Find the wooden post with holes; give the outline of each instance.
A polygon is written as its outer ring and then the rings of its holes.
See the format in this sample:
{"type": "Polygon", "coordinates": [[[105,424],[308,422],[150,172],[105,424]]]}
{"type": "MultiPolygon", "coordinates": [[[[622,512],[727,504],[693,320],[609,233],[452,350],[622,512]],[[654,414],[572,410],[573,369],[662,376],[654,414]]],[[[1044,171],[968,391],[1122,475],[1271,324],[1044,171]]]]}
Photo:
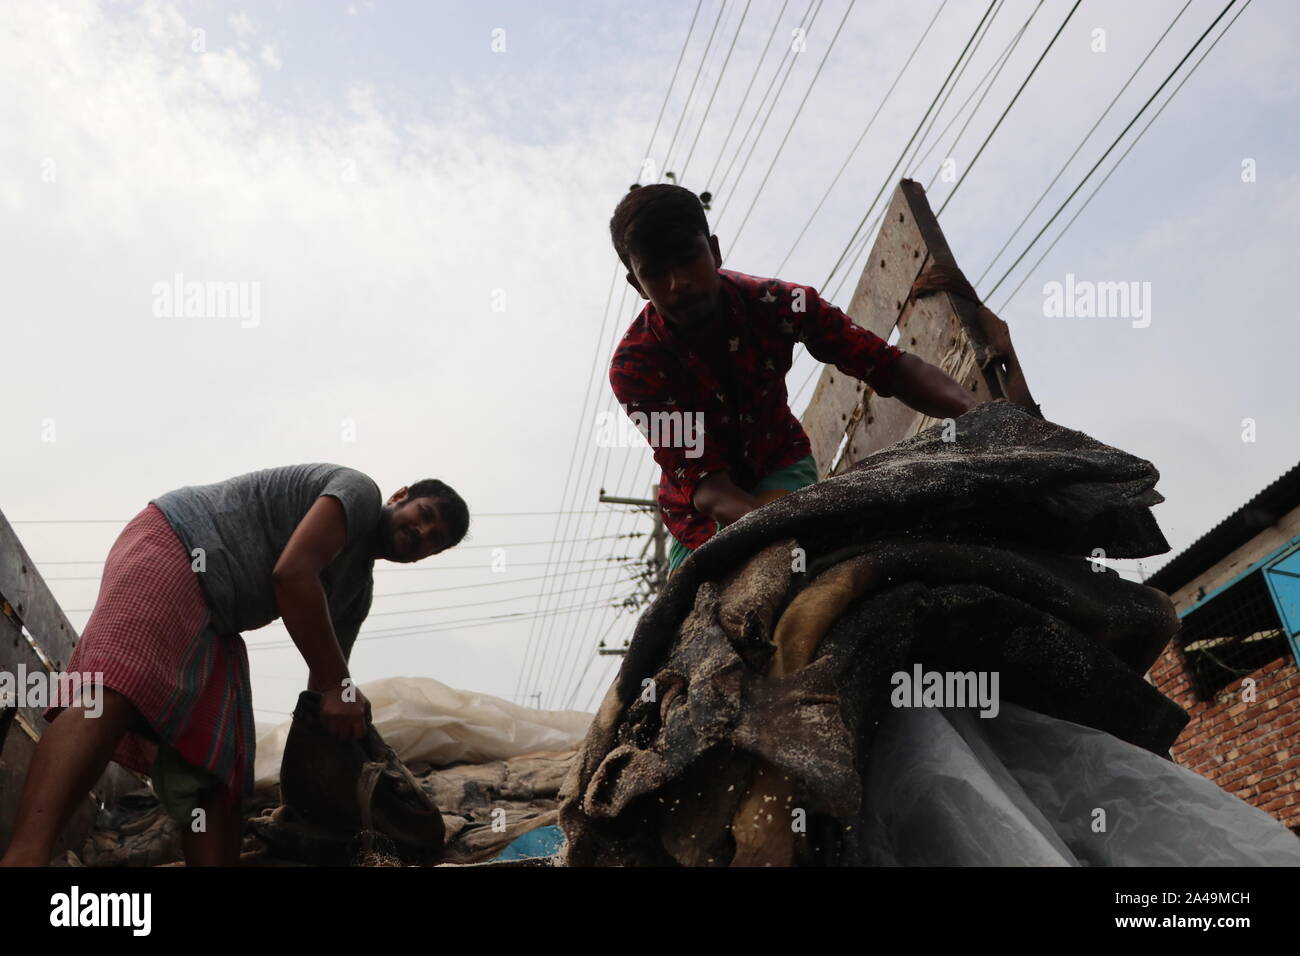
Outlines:
{"type": "MultiPolygon", "coordinates": [[[[21,674],[65,672],[78,635],[58,604],[7,519],[0,512],[0,671],[11,675],[14,682],[21,674]]],[[[41,715],[43,706],[0,706],[0,853],[9,844],[29,764],[46,723],[41,715]]],[[[68,849],[79,852],[94,823],[98,805],[141,786],[142,778],[111,762],[85,801],[79,804],[56,845],[56,855],[68,849]]]]}
{"type": "MultiPolygon", "coordinates": [[[[903,179],[895,191],[847,311],[854,322],[886,340],[898,329],[897,347],[944,369],[981,401],[1003,398],[1038,411],[1029,391],[1004,322],[967,296],[947,291],[912,298],[913,283],[932,266],[955,270],[957,264],[919,183],[903,179]]],[[[802,421],[822,478],[841,473],[868,455],[933,425],[936,420],[913,410],[895,399],[877,396],[869,386],[826,365],[802,421]]]]}

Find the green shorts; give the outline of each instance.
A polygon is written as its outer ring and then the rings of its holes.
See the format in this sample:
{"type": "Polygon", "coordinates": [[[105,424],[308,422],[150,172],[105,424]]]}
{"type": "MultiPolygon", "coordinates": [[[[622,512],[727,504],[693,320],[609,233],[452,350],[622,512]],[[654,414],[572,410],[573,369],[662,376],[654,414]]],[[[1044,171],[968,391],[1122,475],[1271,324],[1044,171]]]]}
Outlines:
{"type": "Polygon", "coordinates": [[[151,772],[151,780],[154,791],[167,814],[181,827],[190,827],[194,820],[194,810],[199,808],[214,788],[223,789],[225,784],[213,774],[184,760],[177,751],[165,743],[160,743],[151,772]]]}
{"type": "MultiPolygon", "coordinates": [[[[757,494],[763,491],[778,489],[794,491],[813,484],[818,480],[814,456],[810,454],[796,462],[769,474],[747,491],[751,494],[757,494]]],[[[692,550],[684,546],[670,534],[668,534],[669,548],[668,560],[670,572],[682,563],[692,550]]],[[[715,525],[716,530],[721,529],[715,525]]]]}

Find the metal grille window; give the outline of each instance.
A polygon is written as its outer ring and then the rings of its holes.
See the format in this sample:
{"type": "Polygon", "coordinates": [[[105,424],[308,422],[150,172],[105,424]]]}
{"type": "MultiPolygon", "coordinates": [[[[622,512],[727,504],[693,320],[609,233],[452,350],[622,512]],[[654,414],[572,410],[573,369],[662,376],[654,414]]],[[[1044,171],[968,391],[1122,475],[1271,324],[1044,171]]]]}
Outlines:
{"type": "Polygon", "coordinates": [[[1252,673],[1290,651],[1287,636],[1261,570],[1255,570],[1182,617],[1183,626],[1179,638],[1195,692],[1199,700],[1209,700],[1225,686],[1252,673]]]}

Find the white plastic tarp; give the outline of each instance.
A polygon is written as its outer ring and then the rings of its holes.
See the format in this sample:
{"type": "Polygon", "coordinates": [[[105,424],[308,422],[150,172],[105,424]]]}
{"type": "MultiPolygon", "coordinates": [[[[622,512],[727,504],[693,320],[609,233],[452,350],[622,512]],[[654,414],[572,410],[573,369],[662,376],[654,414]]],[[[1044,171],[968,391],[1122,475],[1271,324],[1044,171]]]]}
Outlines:
{"type": "MultiPolygon", "coordinates": [[[[593,715],[576,711],[545,711],[528,708],[490,695],[457,690],[430,678],[403,677],[381,679],[358,685],[371,704],[373,724],[403,762],[426,761],[438,767],[457,762],[484,762],[508,759],[528,753],[575,749],[585,734],[593,715]]],[[[291,720],[258,731],[255,760],[255,786],[261,788],[276,783],[291,720]]]]}
{"type": "Polygon", "coordinates": [[[879,865],[1184,866],[1235,865],[1300,865],[1300,840],[1280,823],[1192,771],[1100,731],[1050,717],[1004,702],[997,717],[985,718],[970,710],[924,708],[892,711],[880,725],[868,767],[867,804],[872,862],[879,865]]]}

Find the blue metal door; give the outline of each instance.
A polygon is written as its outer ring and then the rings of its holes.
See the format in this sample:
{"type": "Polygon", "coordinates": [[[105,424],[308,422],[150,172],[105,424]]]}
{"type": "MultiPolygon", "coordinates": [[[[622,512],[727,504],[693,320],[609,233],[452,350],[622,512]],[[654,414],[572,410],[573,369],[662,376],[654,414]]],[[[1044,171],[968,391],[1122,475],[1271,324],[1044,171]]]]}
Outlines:
{"type": "Polygon", "coordinates": [[[1298,666],[1300,666],[1300,643],[1297,638],[1300,633],[1300,545],[1293,545],[1289,550],[1268,562],[1264,569],[1264,577],[1298,666]]]}

